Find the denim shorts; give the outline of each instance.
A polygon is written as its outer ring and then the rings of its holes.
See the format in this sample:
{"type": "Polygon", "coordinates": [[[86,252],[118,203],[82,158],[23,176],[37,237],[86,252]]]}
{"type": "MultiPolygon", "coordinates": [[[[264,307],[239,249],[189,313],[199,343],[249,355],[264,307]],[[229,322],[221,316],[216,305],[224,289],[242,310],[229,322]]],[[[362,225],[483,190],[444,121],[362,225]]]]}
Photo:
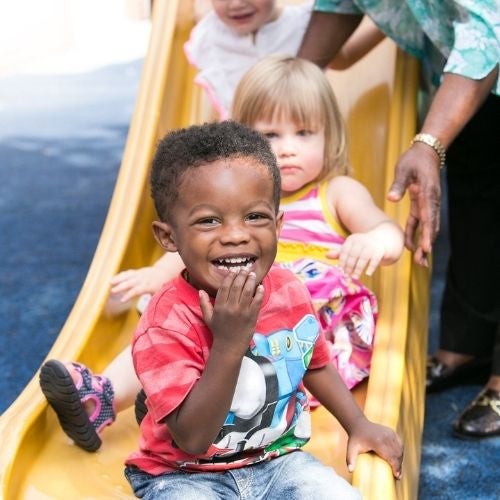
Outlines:
{"type": "Polygon", "coordinates": [[[181,500],[259,499],[274,500],[330,500],[334,499],[349,500],[361,500],[361,494],[344,479],[306,452],[296,451],[271,460],[248,466],[223,472],[188,473],[183,471],[167,473],[156,476],[147,473],[133,466],[126,466],[125,475],[137,497],[149,500],[156,499],[181,500]]]}

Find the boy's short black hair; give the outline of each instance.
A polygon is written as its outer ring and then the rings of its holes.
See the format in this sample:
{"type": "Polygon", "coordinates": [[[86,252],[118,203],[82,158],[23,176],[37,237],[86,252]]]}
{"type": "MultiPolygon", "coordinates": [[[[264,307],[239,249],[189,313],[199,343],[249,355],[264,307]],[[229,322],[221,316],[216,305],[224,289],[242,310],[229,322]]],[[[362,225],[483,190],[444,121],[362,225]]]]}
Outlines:
{"type": "Polygon", "coordinates": [[[218,160],[235,158],[248,157],[253,159],[267,168],[274,186],[273,199],[278,212],[281,189],[280,175],[276,159],[266,138],[256,131],[246,126],[233,121],[224,122],[196,125],[170,132],[159,143],[153,160],[150,180],[151,184],[151,193],[157,213],[161,220],[168,221],[171,209],[178,196],[178,186],[184,173],[189,169],[198,167],[218,160]]]}

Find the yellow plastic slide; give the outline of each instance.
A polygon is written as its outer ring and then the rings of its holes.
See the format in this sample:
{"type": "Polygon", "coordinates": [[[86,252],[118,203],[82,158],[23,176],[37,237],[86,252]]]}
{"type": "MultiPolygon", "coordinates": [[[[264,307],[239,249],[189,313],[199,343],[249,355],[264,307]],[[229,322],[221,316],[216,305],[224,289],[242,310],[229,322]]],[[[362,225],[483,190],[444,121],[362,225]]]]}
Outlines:
{"type": "MultiPolygon", "coordinates": [[[[151,39],[121,168],[105,225],[91,266],[78,298],[48,357],[66,360],[79,360],[99,373],[129,342],[138,317],[134,307],[118,316],[110,316],[105,309],[110,279],[118,270],[149,265],[160,255],[149,228],[154,215],[148,188],[148,168],[156,143],[168,130],[199,121],[203,108],[198,89],[192,88],[193,70],[188,67],[182,49],[193,23],[191,2],[184,0],[156,1],[151,39]]],[[[403,480],[395,482],[386,463],[369,453],[360,457],[354,474],[350,478],[345,467],[345,432],[320,408],[313,415],[313,437],[308,449],[350,479],[368,499],[417,498],[424,403],[424,369],[428,308],[428,273],[412,266],[410,254],[406,253],[397,265],[379,270],[370,284],[379,296],[380,312],[372,370],[369,381],[354,392],[369,418],[397,429],[405,439],[405,454],[403,480]]],[[[119,415],[116,423],[104,431],[102,448],[96,453],[87,453],[72,444],[59,427],[54,413],[48,406],[39,388],[37,374],[14,403],[0,418],[0,497],[6,499],[84,499],[131,498],[131,491],[123,476],[123,462],[128,453],[136,448],[138,431],[131,409],[119,415]]],[[[355,175],[369,187],[378,203],[403,225],[408,211],[408,203],[390,204],[385,202],[385,194],[392,178],[395,161],[414,133],[416,118],[417,65],[388,41],[384,41],[375,51],[344,73],[332,73],[331,77],[347,122],[355,175]]]]}

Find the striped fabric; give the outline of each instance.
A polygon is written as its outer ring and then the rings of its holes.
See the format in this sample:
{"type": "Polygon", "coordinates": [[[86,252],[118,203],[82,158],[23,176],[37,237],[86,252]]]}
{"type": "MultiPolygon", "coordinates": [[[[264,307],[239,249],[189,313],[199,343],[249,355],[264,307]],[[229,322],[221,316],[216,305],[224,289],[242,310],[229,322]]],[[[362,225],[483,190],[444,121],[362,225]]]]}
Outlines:
{"type": "Polygon", "coordinates": [[[315,183],[307,185],[294,195],[282,198],[280,207],[284,212],[284,221],[280,236],[277,259],[278,262],[287,262],[307,255],[324,260],[326,251],[343,243],[346,235],[345,231],[332,216],[326,201],[326,195],[327,181],[320,184],[315,183]]]}

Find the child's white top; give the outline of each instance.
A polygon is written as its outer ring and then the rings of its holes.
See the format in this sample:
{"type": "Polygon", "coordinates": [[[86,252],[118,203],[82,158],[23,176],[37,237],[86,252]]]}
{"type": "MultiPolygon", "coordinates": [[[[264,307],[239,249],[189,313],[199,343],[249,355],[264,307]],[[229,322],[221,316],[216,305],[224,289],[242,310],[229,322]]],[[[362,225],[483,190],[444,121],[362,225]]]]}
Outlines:
{"type": "Polygon", "coordinates": [[[296,56],[312,12],[312,4],[308,2],[302,5],[292,6],[285,6],[277,19],[262,26],[255,35],[239,35],[223,23],[212,10],[193,28],[184,48],[188,61],[200,71],[194,81],[205,89],[212,103],[222,119],[226,119],[236,86],[243,75],[249,68],[261,58],[273,54],[296,56]]]}

